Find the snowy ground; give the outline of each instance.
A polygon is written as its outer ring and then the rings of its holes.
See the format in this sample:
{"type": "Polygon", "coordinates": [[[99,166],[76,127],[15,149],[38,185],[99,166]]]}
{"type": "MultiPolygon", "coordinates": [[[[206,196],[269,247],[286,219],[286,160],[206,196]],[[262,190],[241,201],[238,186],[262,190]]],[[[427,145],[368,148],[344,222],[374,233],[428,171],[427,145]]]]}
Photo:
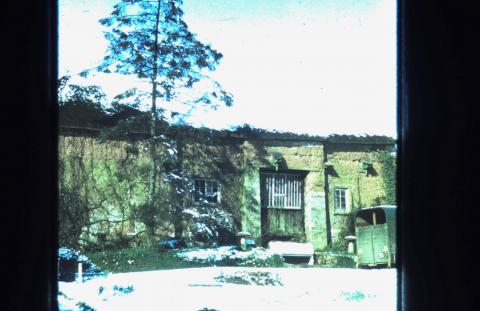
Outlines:
{"type": "Polygon", "coordinates": [[[341,310],[396,311],[396,269],[365,270],[361,269],[317,268],[258,268],[236,267],[207,267],[185,269],[113,274],[81,283],[59,283],[59,302],[60,310],[93,310],[86,307],[79,307],[79,302],[83,302],[95,310],[159,310],[198,311],[206,308],[220,311],[249,310],[273,310],[277,311],[288,310],[302,311],[311,310],[341,310]],[[221,275],[227,276],[240,272],[270,272],[276,279],[281,280],[282,286],[266,286],[223,283],[215,278],[221,275]]]}
{"type": "Polygon", "coordinates": [[[248,251],[239,251],[236,246],[222,246],[220,247],[203,249],[199,248],[192,248],[178,251],[176,255],[184,261],[189,262],[209,263],[213,265],[222,261],[229,260],[237,261],[241,265],[249,264],[251,265],[256,263],[260,266],[268,260],[273,258],[274,253],[266,249],[260,247],[252,249],[248,251]]]}

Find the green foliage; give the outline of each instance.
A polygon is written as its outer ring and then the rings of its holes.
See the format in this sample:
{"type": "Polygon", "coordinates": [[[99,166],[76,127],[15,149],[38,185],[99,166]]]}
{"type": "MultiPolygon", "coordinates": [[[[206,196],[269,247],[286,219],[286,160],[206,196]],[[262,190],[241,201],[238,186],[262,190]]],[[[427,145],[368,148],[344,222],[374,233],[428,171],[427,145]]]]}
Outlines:
{"type": "Polygon", "coordinates": [[[206,264],[187,262],[183,261],[177,256],[175,251],[170,251],[154,249],[149,249],[142,247],[130,248],[115,250],[87,253],[87,256],[98,266],[105,272],[121,273],[126,272],[147,271],[165,269],[171,269],[206,266],[208,265],[206,264]]]}
{"type": "MultiPolygon", "coordinates": [[[[173,269],[211,266],[212,262],[199,260],[193,261],[184,260],[177,255],[178,250],[167,250],[152,248],[139,247],[135,248],[129,248],[114,250],[87,252],[86,254],[91,261],[103,271],[109,273],[118,273],[167,269],[173,269]]],[[[214,263],[218,266],[232,266],[255,267],[285,267],[282,256],[274,255],[267,258],[259,258],[253,254],[243,259],[238,258],[234,259],[227,257],[214,263]]]]}
{"type": "Polygon", "coordinates": [[[59,245],[76,248],[79,246],[79,241],[84,227],[87,226],[90,220],[90,210],[88,206],[88,199],[83,195],[85,192],[84,186],[87,179],[85,175],[81,176],[80,172],[85,169],[80,158],[74,158],[66,159],[60,155],[58,164],[59,198],[59,245]],[[76,175],[74,178],[72,175],[76,175]]]}
{"type": "MultiPolygon", "coordinates": [[[[59,234],[61,245],[74,247],[81,246],[85,248],[101,248],[125,246],[130,240],[126,235],[128,224],[135,219],[132,211],[147,200],[146,189],[146,177],[142,168],[145,164],[145,157],[126,148],[122,154],[122,143],[90,144],[88,138],[62,138],[59,143],[59,220],[60,227],[59,234]],[[117,159],[112,152],[117,153],[117,159]]],[[[130,148],[133,145],[123,144],[130,148]]]]}
{"type": "Polygon", "coordinates": [[[387,151],[379,151],[378,154],[378,159],[381,164],[381,173],[385,195],[385,204],[396,205],[396,159],[395,155],[387,151]]]}
{"type": "MultiPolygon", "coordinates": [[[[148,187],[148,199],[135,207],[135,213],[146,227],[147,240],[152,247],[155,243],[155,232],[159,224],[167,219],[175,226],[175,237],[181,237],[184,205],[183,198],[190,190],[189,178],[182,170],[181,140],[179,136],[168,137],[169,128],[165,124],[165,110],[157,105],[157,98],[162,98],[167,102],[180,96],[185,89],[190,89],[199,81],[210,83],[208,89],[194,89],[198,92],[191,101],[181,97],[182,102],[194,109],[198,104],[217,108],[220,102],[229,106],[233,103],[231,95],[224,91],[219,84],[208,77],[205,72],[214,70],[223,56],[210,46],[197,40],[196,35],[189,31],[187,24],[183,21],[182,0],[119,0],[109,17],[100,20],[101,24],[106,27],[105,37],[109,43],[105,57],[97,69],[105,73],[115,72],[126,75],[132,75],[151,84],[151,91],[147,93],[132,89],[116,97],[112,105],[119,119],[114,121],[115,128],[109,130],[108,137],[116,139],[126,139],[134,127],[138,130],[148,130],[148,153],[150,166],[147,177],[148,187]],[[147,100],[151,98],[150,113],[138,113],[134,111],[147,100]],[[162,188],[166,181],[170,185],[169,190],[162,188]]],[[[170,121],[183,121],[185,116],[172,111],[170,121]]]]}
{"type": "Polygon", "coordinates": [[[64,76],[58,80],[59,87],[58,92],[59,114],[59,122],[61,125],[65,125],[81,127],[96,127],[100,126],[101,122],[107,114],[103,108],[105,102],[106,96],[102,89],[99,86],[91,85],[84,86],[70,83],[71,76],[64,76]]]}
{"type": "Polygon", "coordinates": [[[71,77],[67,75],[62,77],[58,81],[58,95],[59,105],[62,106],[69,103],[73,103],[81,105],[91,105],[96,107],[101,108],[106,99],[106,96],[101,87],[94,85],[88,85],[88,86],[73,84],[70,83],[71,77]]]}
{"type": "Polygon", "coordinates": [[[238,266],[253,267],[285,267],[284,260],[281,255],[275,254],[270,257],[266,258],[258,258],[257,256],[253,255],[249,256],[242,261],[238,262],[238,266]]]}
{"type": "Polygon", "coordinates": [[[347,216],[343,216],[346,217],[346,218],[340,228],[333,241],[332,242],[332,248],[330,248],[334,251],[337,251],[341,253],[348,249],[348,242],[345,238],[346,236],[355,235],[355,223],[354,216],[355,218],[355,213],[351,213],[347,216]]]}
{"type": "Polygon", "coordinates": [[[100,137],[103,141],[117,139],[124,140],[130,138],[130,135],[134,133],[142,133],[145,135],[148,131],[149,114],[129,105],[122,105],[113,103],[111,107],[106,110],[106,115],[102,120],[102,124],[104,127],[100,137]]]}
{"type": "Polygon", "coordinates": [[[335,268],[354,268],[355,266],[354,256],[345,252],[335,251],[330,251],[328,252],[324,252],[316,254],[316,260],[320,266],[324,267],[335,268]]]}
{"type": "Polygon", "coordinates": [[[189,230],[192,235],[190,243],[194,245],[198,242],[209,245],[218,244],[226,244],[235,240],[234,234],[237,229],[232,215],[223,209],[213,206],[206,206],[198,205],[185,210],[182,212],[186,215],[184,217],[189,223],[189,230]]]}
{"type": "Polygon", "coordinates": [[[82,229],[89,223],[89,213],[86,207],[85,200],[80,196],[78,192],[68,188],[62,187],[59,192],[59,219],[60,219],[58,232],[59,236],[59,245],[76,248],[79,246],[79,240],[82,233],[82,229]]]}
{"type": "Polygon", "coordinates": [[[278,275],[274,275],[270,272],[260,271],[251,272],[247,271],[237,271],[232,274],[226,274],[221,272],[219,276],[215,277],[216,280],[223,283],[230,283],[244,285],[253,285],[251,284],[262,286],[282,286],[283,284],[281,280],[278,275]]]}
{"type": "MultiPolygon", "coordinates": [[[[153,245],[158,237],[172,233],[172,226],[182,228],[186,216],[180,197],[188,198],[193,186],[190,179],[185,173],[176,169],[174,162],[177,158],[159,148],[158,156],[164,164],[173,163],[171,168],[164,167],[159,176],[156,194],[153,203],[149,199],[148,184],[151,161],[146,149],[147,144],[140,141],[121,141],[107,140],[103,142],[93,138],[68,136],[60,138],[59,153],[60,227],[62,245],[92,249],[113,249],[130,245],[134,243],[146,243],[142,236],[146,234],[151,234],[153,245]],[[132,233],[128,230],[132,223],[141,223],[140,229],[132,233]]],[[[208,209],[204,215],[210,215],[207,222],[202,218],[202,222],[215,232],[220,228],[228,228],[221,222],[225,219],[219,216],[219,211],[208,209]]],[[[232,234],[234,221],[230,219],[228,230],[232,234]]]]}
{"type": "Polygon", "coordinates": [[[385,143],[392,144],[396,141],[392,138],[387,136],[377,135],[370,135],[362,136],[352,135],[348,135],[332,134],[327,137],[326,140],[333,143],[347,143],[368,144],[372,144],[381,143],[379,144],[385,143]]]}
{"type": "Polygon", "coordinates": [[[203,92],[192,102],[214,106],[223,101],[227,106],[232,105],[232,97],[221,88],[219,84],[206,76],[204,72],[214,70],[223,55],[212,48],[212,47],[197,40],[196,35],[190,31],[183,19],[182,0],[158,0],[154,1],[136,0],[120,0],[114,7],[109,17],[100,20],[101,24],[106,27],[105,37],[109,43],[107,53],[97,70],[107,73],[114,72],[127,75],[134,75],[141,79],[145,79],[152,83],[152,97],[164,97],[167,101],[178,95],[179,90],[192,87],[195,83],[204,80],[210,81],[214,89],[203,92]]]}

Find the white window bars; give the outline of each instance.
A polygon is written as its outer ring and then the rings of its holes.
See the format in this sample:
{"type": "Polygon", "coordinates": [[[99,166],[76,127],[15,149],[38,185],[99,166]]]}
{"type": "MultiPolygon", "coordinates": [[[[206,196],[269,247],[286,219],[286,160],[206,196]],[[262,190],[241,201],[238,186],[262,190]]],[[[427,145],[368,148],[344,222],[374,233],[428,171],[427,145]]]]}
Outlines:
{"type": "Polygon", "coordinates": [[[347,211],[348,205],[348,188],[335,188],[334,191],[334,210],[337,211],[347,211]]]}
{"type": "Polygon", "coordinates": [[[264,173],[264,200],[266,207],[273,208],[283,208],[300,209],[302,206],[303,182],[303,176],[298,174],[282,173],[264,173]]]}
{"type": "Polygon", "coordinates": [[[195,179],[194,182],[195,191],[194,196],[194,202],[215,203],[220,203],[220,189],[219,184],[217,180],[207,179],[195,179]]]}

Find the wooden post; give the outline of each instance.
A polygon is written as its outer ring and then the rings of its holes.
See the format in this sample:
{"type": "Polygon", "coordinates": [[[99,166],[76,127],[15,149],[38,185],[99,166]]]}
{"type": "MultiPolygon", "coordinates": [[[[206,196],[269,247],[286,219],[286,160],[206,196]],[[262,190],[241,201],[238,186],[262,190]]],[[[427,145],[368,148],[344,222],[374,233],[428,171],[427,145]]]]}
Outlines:
{"type": "Polygon", "coordinates": [[[377,213],[373,212],[373,225],[376,225],[376,214],[377,213]]]}
{"type": "Polygon", "coordinates": [[[78,283],[82,283],[83,281],[83,274],[82,263],[78,263],[78,277],[77,281],[78,283]]]}
{"type": "Polygon", "coordinates": [[[353,254],[354,252],[354,245],[353,241],[349,241],[348,244],[347,252],[350,254],[353,254]]]}

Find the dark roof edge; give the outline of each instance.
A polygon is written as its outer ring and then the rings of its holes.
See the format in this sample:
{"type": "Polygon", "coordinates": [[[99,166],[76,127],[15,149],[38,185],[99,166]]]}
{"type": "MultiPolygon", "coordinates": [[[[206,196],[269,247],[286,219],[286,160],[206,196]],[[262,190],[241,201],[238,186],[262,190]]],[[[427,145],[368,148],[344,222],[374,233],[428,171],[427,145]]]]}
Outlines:
{"type": "MultiPolygon", "coordinates": [[[[220,137],[246,140],[275,140],[288,141],[311,142],[337,144],[343,144],[347,143],[354,144],[371,144],[394,145],[398,142],[393,138],[386,136],[381,136],[377,135],[369,136],[341,135],[336,134],[325,137],[321,136],[312,136],[304,134],[287,133],[279,132],[257,131],[250,131],[246,133],[240,133],[235,131],[223,130],[204,129],[191,128],[195,132],[200,133],[203,131],[207,130],[210,135],[220,137]]],[[[59,127],[59,133],[62,134],[70,132],[75,132],[79,134],[83,133],[93,135],[97,135],[102,132],[102,128],[81,127],[61,125],[59,127]]],[[[140,137],[150,135],[146,132],[131,132],[130,135],[140,137]]]]}

